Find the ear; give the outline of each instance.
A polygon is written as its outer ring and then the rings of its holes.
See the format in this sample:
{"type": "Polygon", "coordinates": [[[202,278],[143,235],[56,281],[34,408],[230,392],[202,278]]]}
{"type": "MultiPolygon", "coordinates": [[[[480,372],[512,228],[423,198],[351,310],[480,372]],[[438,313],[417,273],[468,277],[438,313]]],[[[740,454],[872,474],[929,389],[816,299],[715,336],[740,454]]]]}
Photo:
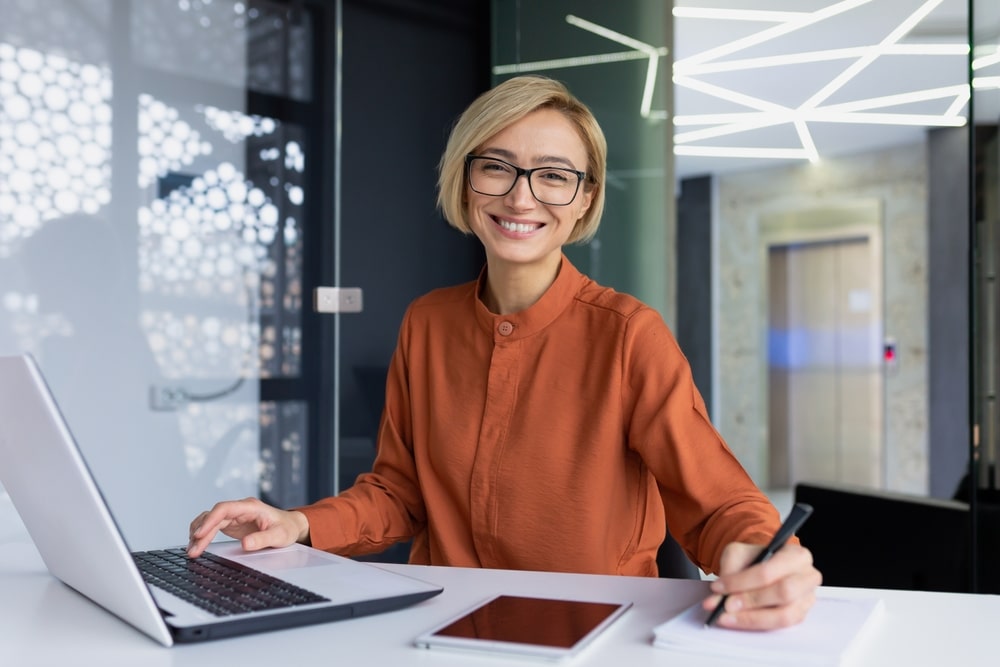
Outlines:
{"type": "Polygon", "coordinates": [[[594,190],[585,190],[582,194],[581,207],[577,221],[583,218],[590,207],[593,199],[594,190]]]}

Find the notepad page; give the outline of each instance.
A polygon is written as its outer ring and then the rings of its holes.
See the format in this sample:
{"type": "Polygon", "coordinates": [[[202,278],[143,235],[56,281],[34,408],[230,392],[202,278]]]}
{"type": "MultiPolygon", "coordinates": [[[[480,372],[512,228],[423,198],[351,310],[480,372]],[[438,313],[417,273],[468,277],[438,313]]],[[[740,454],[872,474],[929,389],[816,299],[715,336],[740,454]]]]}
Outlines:
{"type": "Polygon", "coordinates": [[[883,605],[881,599],[873,597],[851,598],[825,596],[819,597],[803,622],[789,628],[765,632],[744,631],[704,626],[708,613],[697,603],[684,612],[654,629],[654,645],[668,650],[712,656],[729,656],[744,662],[760,662],[769,664],[820,665],[840,665],[865,629],[876,623],[883,605]]]}

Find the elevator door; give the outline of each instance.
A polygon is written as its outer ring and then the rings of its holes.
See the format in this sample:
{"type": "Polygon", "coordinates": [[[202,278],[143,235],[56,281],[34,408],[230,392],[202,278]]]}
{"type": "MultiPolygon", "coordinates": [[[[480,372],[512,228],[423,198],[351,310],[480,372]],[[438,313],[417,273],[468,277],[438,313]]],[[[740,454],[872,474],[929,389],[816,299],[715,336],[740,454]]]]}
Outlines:
{"type": "Polygon", "coordinates": [[[882,486],[883,411],[882,394],[882,322],[879,271],[866,237],[770,247],[768,260],[769,292],[768,306],[769,458],[771,487],[789,488],[799,481],[838,482],[877,488],[882,486]]]}

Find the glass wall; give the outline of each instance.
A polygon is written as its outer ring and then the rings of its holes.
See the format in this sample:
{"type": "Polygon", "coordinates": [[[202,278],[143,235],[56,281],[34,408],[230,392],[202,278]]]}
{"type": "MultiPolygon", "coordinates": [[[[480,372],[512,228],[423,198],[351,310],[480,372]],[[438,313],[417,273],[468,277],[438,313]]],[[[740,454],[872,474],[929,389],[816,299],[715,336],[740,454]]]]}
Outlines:
{"type": "Polygon", "coordinates": [[[612,163],[609,193],[620,195],[621,207],[610,209],[595,247],[570,256],[599,281],[640,296],[662,310],[690,360],[717,427],[755,480],[785,509],[799,482],[836,484],[907,497],[963,501],[975,423],[980,423],[978,485],[996,487],[997,294],[995,290],[997,185],[998,9],[984,0],[895,0],[888,2],[677,0],[667,18],[660,3],[635,0],[605,10],[600,3],[529,3],[494,0],[494,76],[536,70],[567,82],[597,113],[621,162],[612,163]],[[646,198],[630,188],[654,169],[668,177],[656,185],[677,198],[646,198]],[[666,91],[649,75],[654,61],[661,71],[671,67],[673,85],[666,91]],[[662,171],[645,160],[662,149],[672,153],[662,171]],[[976,227],[969,221],[971,180],[976,185],[976,227]],[[624,250],[641,247],[661,258],[648,262],[624,250]],[[969,20],[977,27],[970,54],[969,20]],[[650,142],[634,153],[636,136],[650,142]],[[976,95],[970,104],[970,63],[976,95]]]}
{"type": "Polygon", "coordinates": [[[579,269],[597,281],[638,296],[672,321],[674,296],[673,221],[670,116],[669,56],[672,34],[667,3],[651,0],[611,4],[594,0],[562,0],[528,3],[505,0],[493,1],[493,73],[495,82],[522,73],[544,74],[563,81],[592,108],[607,136],[609,153],[606,212],[597,235],[587,246],[567,248],[567,254],[579,269]]]}
{"type": "Polygon", "coordinates": [[[971,209],[975,235],[973,361],[974,402],[972,408],[972,421],[976,425],[971,440],[972,478],[964,484],[963,498],[972,503],[974,514],[974,546],[978,559],[978,589],[993,592],[1000,591],[1000,569],[995,566],[1000,547],[997,524],[1000,513],[1000,407],[997,400],[1000,387],[1000,337],[1000,292],[996,286],[1000,267],[1000,118],[1000,6],[987,0],[971,0],[970,5],[972,16],[972,47],[969,60],[972,91],[974,130],[971,141],[972,201],[971,209]]]}
{"type": "Polygon", "coordinates": [[[312,100],[310,15],[267,1],[205,0],[154,2],[120,0],[0,1],[0,168],[6,177],[0,181],[0,353],[30,352],[36,357],[131,546],[181,541],[191,516],[222,498],[271,493],[284,503],[296,499],[280,495],[301,477],[302,406],[295,402],[259,404],[261,379],[298,377],[301,368],[302,242],[309,143],[300,120],[289,114],[312,100]]]}
{"type": "Polygon", "coordinates": [[[976,387],[977,409],[976,422],[980,424],[978,486],[1000,491],[1000,477],[996,468],[1000,456],[997,397],[1000,381],[1000,358],[997,353],[998,314],[1000,310],[1000,294],[996,286],[1000,240],[996,229],[1000,221],[1000,146],[997,127],[1000,122],[1000,8],[994,4],[978,1],[974,4],[973,46],[970,60],[976,133],[974,139],[975,154],[973,164],[975,170],[973,214],[977,229],[977,315],[978,329],[976,333],[978,361],[975,367],[979,372],[976,387]]]}

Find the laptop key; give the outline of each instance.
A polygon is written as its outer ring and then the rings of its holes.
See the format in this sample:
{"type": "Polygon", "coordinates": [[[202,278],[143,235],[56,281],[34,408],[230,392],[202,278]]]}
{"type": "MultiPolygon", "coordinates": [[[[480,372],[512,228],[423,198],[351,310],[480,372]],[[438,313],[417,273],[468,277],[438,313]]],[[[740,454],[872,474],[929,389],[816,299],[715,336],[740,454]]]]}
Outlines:
{"type": "Polygon", "coordinates": [[[275,578],[262,572],[209,553],[194,559],[189,558],[181,548],[132,553],[145,581],[150,585],[163,589],[192,604],[217,616],[223,616],[328,601],[327,598],[275,578]]]}

